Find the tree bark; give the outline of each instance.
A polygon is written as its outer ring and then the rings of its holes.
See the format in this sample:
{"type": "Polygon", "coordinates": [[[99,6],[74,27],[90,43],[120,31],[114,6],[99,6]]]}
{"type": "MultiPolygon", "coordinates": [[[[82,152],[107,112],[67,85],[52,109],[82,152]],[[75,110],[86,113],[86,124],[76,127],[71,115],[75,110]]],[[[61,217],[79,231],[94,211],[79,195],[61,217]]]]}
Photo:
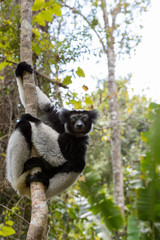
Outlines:
{"type": "MultiPolygon", "coordinates": [[[[21,36],[20,49],[20,53],[21,61],[25,61],[29,64],[32,65],[32,5],[33,1],[31,0],[22,0],[21,3],[21,36]]],[[[27,72],[25,72],[23,76],[23,80],[25,99],[25,112],[31,114],[36,117],[37,113],[37,99],[35,85],[34,78],[34,74],[31,74],[27,72]]]]}
{"type": "MultiPolygon", "coordinates": [[[[32,207],[31,219],[27,235],[27,240],[38,240],[42,239],[46,224],[47,220],[48,209],[47,205],[45,192],[45,188],[43,184],[39,182],[33,182],[30,186],[31,195],[32,207]]],[[[20,49],[21,61],[25,61],[32,66],[32,8],[33,0],[21,0],[21,38],[20,49]]],[[[27,72],[25,72],[23,77],[23,81],[25,98],[25,112],[31,114],[36,117],[37,113],[37,98],[35,84],[34,79],[34,75],[27,72]]],[[[32,157],[34,154],[32,150],[32,157]]]]}
{"type": "Polygon", "coordinates": [[[112,164],[113,178],[114,192],[114,196],[115,204],[119,206],[121,209],[123,217],[124,215],[124,202],[123,181],[123,172],[121,156],[121,150],[120,129],[120,124],[119,111],[117,97],[117,89],[115,77],[115,68],[116,58],[114,48],[114,31],[116,15],[117,15],[119,9],[117,8],[113,15],[112,16],[112,26],[109,26],[108,14],[107,11],[106,0],[102,0],[102,8],[105,27],[106,35],[106,39],[107,45],[106,49],[108,62],[108,80],[109,102],[109,106],[111,126],[112,126],[111,133],[111,158],[112,164]]]}

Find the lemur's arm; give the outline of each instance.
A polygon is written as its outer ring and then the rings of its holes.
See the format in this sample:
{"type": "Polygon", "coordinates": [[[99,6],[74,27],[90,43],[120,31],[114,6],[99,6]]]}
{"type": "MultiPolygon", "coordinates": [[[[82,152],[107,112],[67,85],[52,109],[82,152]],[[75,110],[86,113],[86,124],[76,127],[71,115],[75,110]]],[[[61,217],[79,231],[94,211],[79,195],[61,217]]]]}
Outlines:
{"type": "MultiPolygon", "coordinates": [[[[32,72],[34,71],[32,67],[25,62],[20,62],[22,63],[19,63],[15,72],[16,77],[17,81],[18,88],[21,102],[25,108],[24,88],[23,87],[23,72],[26,71],[30,73],[34,73],[32,72]]],[[[49,99],[39,88],[39,87],[36,86],[37,95],[38,101],[38,107],[39,111],[43,111],[45,109],[46,105],[51,105],[51,103],[49,99]]]]}

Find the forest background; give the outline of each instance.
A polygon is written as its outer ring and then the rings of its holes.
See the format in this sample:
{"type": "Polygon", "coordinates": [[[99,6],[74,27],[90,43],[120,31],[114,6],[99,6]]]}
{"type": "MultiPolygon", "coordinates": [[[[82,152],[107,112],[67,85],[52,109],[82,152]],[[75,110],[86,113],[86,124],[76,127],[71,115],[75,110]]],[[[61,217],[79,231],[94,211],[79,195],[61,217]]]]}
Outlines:
{"type": "MultiPolygon", "coordinates": [[[[140,19],[149,7],[149,1],[131,1],[123,0],[107,1],[103,0],[73,1],[35,0],[33,7],[33,65],[36,72],[36,84],[47,94],[57,107],[80,108],[90,109],[95,108],[99,110],[100,115],[98,121],[90,135],[91,140],[87,156],[87,166],[84,173],[76,184],[66,192],[55,198],[49,202],[48,228],[46,230],[45,239],[89,239],[96,240],[125,239],[129,240],[142,239],[160,239],[160,167],[160,149],[159,144],[160,106],[143,96],[135,95],[134,92],[130,95],[128,91],[128,84],[133,76],[128,72],[125,77],[117,77],[116,71],[118,59],[124,59],[127,55],[131,56],[141,41],[140,31],[142,27],[140,19]],[[91,79],[96,86],[94,91],[90,89],[87,77],[81,63],[90,59],[96,59],[96,65],[89,66],[91,72],[96,70],[96,75],[91,79]],[[101,69],[101,64],[106,65],[105,78],[98,74],[101,69]]],[[[24,111],[19,99],[14,73],[16,66],[20,60],[20,1],[2,0],[0,4],[0,114],[0,214],[0,239],[25,239],[30,217],[30,201],[25,198],[19,198],[9,185],[5,178],[5,171],[6,149],[9,137],[19,117],[24,111]]]]}

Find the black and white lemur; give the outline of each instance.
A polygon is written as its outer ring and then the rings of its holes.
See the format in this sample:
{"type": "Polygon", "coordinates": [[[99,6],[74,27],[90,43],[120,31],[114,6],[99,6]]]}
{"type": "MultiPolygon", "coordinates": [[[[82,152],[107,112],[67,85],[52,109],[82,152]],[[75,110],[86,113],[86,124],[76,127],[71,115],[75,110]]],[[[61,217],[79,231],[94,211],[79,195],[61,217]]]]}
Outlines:
{"type": "MultiPolygon", "coordinates": [[[[35,181],[39,181],[44,183],[46,187],[46,195],[48,199],[62,192],[74,183],[85,167],[85,159],[88,141],[89,140],[88,133],[92,130],[92,126],[95,122],[98,115],[96,110],[92,110],[88,111],[84,110],[74,110],[72,111],[65,109],[56,110],[46,95],[36,86],[38,101],[38,119],[28,114],[23,114],[16,126],[9,140],[7,151],[7,177],[13,188],[17,191],[19,195],[25,195],[30,197],[30,182],[35,181]],[[32,146],[37,152],[40,157],[31,157],[31,152],[32,146]],[[36,168],[36,173],[33,175],[29,175],[32,168],[36,168]]],[[[32,73],[33,71],[32,67],[25,62],[21,62],[17,67],[15,72],[21,101],[25,107],[23,84],[23,72],[26,71],[32,73]]]]}

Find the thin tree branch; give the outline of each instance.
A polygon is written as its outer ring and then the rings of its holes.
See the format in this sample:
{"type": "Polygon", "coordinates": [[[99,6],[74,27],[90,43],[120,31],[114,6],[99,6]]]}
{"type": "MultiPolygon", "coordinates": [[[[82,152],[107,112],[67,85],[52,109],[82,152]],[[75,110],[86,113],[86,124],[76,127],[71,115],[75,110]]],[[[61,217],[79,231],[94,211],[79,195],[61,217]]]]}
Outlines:
{"type": "Polygon", "coordinates": [[[48,80],[54,84],[58,85],[59,86],[64,88],[68,88],[69,87],[64,84],[55,80],[50,78],[46,75],[38,71],[35,71],[36,74],[48,80]]]}
{"type": "Polygon", "coordinates": [[[69,5],[62,3],[62,6],[69,8],[72,12],[81,16],[87,23],[90,27],[95,33],[99,40],[102,45],[103,50],[106,54],[107,50],[104,43],[103,42],[102,38],[101,37],[95,29],[95,28],[92,27],[90,22],[88,20],[80,11],[73,7],[70,7],[69,5]]]}
{"type": "Polygon", "coordinates": [[[24,221],[29,225],[29,222],[18,214],[12,210],[2,204],[0,204],[0,206],[6,209],[14,214],[24,221]]]}
{"type": "MultiPolygon", "coordinates": [[[[68,88],[69,87],[64,84],[53,79],[52,79],[46,75],[36,70],[35,73],[40,76],[46,79],[54,84],[58,85],[58,86],[68,89],[68,88]]],[[[1,59],[6,62],[16,65],[17,65],[17,63],[12,61],[7,60],[5,57],[1,57],[0,55],[0,59],[1,59]]]]}

